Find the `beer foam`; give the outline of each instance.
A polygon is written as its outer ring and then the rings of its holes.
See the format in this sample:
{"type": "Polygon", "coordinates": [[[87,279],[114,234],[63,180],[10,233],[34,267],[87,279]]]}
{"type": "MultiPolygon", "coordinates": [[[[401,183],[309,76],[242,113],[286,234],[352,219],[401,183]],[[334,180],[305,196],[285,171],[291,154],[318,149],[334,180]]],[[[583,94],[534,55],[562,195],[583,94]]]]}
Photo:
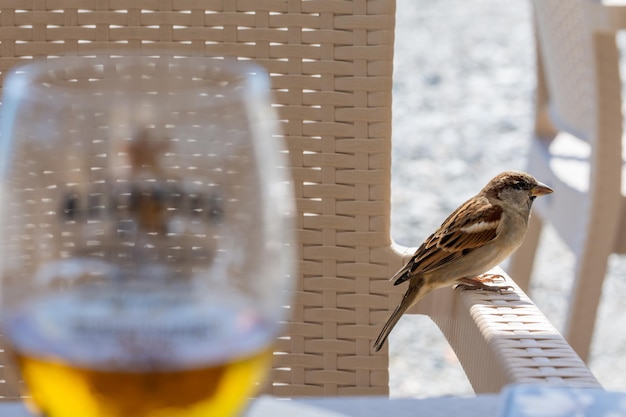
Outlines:
{"type": "Polygon", "coordinates": [[[205,295],[148,291],[98,292],[77,290],[34,299],[19,308],[6,312],[4,323],[7,335],[18,352],[31,356],[45,357],[95,369],[115,369],[134,370],[175,369],[220,363],[251,354],[267,346],[275,334],[277,325],[264,319],[257,310],[241,300],[218,294],[205,295]]]}

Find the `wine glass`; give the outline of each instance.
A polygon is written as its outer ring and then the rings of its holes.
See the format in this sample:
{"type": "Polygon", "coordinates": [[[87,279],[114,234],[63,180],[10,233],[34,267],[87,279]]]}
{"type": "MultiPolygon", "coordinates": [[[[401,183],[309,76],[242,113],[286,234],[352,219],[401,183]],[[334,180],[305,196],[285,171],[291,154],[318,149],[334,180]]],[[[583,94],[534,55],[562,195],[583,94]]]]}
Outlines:
{"type": "Polygon", "coordinates": [[[2,326],[27,388],[28,403],[45,416],[172,416],[234,416],[243,407],[268,367],[272,354],[272,343],[280,329],[293,272],[292,215],[292,197],[275,115],[269,102],[268,74],[253,63],[227,59],[174,56],[156,53],[152,56],[116,56],[64,57],[36,62],[14,69],[5,81],[2,111],[2,209],[1,218],[2,326]]]}

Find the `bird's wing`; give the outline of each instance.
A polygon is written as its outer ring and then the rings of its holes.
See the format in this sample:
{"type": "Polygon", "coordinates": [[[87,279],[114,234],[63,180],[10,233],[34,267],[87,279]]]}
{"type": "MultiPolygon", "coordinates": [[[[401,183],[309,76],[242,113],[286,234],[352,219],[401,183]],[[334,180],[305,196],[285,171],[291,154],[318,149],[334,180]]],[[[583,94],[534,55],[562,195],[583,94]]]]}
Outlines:
{"type": "Polygon", "coordinates": [[[452,213],[443,223],[439,229],[433,234],[418,248],[409,262],[392,277],[396,286],[415,275],[432,271],[465,255],[473,249],[480,247],[496,238],[503,210],[501,206],[491,204],[486,197],[477,197],[469,200],[452,213]]]}

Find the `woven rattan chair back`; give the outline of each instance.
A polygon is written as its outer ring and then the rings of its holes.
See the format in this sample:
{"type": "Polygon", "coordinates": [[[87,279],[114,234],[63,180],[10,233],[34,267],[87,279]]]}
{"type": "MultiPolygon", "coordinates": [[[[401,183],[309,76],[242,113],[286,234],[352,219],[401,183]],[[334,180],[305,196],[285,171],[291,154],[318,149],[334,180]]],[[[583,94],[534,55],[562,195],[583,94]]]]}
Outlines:
{"type": "MultiPolygon", "coordinates": [[[[110,51],[157,49],[195,56],[231,56],[258,61],[271,74],[274,97],[289,148],[299,214],[297,228],[301,257],[298,283],[288,332],[277,341],[271,391],[278,395],[387,394],[387,356],[371,356],[372,309],[387,310],[388,302],[384,284],[389,274],[389,212],[391,93],[395,2],[391,0],[338,2],[289,0],[247,1],[79,1],[71,0],[22,2],[0,0],[0,71],[3,77],[8,69],[31,58],[46,58],[66,54],[86,55],[95,50],[110,51]]],[[[16,384],[3,383],[5,397],[17,396],[16,384]]],[[[0,370],[10,373],[0,378],[9,382],[16,380],[8,366],[0,370]]]]}

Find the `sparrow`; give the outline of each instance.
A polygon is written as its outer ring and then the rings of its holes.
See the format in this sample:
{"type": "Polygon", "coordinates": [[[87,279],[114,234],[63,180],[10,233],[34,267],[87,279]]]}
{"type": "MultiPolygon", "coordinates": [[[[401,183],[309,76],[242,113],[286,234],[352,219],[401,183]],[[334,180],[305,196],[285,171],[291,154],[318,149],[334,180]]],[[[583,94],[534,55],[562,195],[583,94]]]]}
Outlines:
{"type": "Polygon", "coordinates": [[[407,263],[389,279],[396,285],[409,281],[409,286],[402,299],[385,324],[373,345],[375,351],[379,351],[397,322],[410,306],[416,303],[433,289],[457,284],[464,289],[476,289],[499,292],[510,287],[501,287],[488,285],[484,282],[492,282],[497,275],[480,276],[503,261],[520,246],[526,233],[532,205],[536,197],[552,193],[552,189],[526,173],[518,171],[506,171],[496,176],[476,195],[468,200],[450,214],[440,227],[421,244],[407,263]]]}

